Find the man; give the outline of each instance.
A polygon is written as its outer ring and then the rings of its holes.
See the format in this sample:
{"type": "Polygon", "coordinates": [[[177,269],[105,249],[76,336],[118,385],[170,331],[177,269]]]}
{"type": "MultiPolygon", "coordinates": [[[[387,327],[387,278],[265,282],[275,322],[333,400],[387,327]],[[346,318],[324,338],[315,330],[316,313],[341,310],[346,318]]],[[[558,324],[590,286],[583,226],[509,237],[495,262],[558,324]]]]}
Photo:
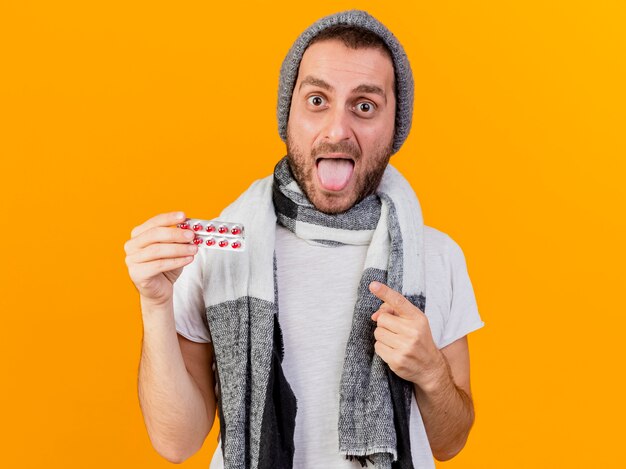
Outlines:
{"type": "Polygon", "coordinates": [[[278,107],[279,133],[287,145],[287,156],[277,164],[274,175],[258,181],[220,215],[220,220],[244,223],[248,246],[246,253],[217,252],[189,244],[190,232],[171,227],[185,220],[184,213],[163,213],[134,228],[125,247],[130,275],[140,293],[145,332],[139,375],[139,396],[149,435],[156,450],[171,462],[181,462],[199,450],[213,424],[216,408],[220,417],[220,442],[210,468],[362,467],[433,468],[433,458],[449,460],[463,448],[474,420],[466,334],[482,326],[461,248],[446,234],[423,225],[420,206],[408,183],[387,161],[401,146],[410,129],[413,94],[412,72],[401,45],[381,23],[363,11],[351,10],[320,19],[299,36],[282,65],[278,107]]]}

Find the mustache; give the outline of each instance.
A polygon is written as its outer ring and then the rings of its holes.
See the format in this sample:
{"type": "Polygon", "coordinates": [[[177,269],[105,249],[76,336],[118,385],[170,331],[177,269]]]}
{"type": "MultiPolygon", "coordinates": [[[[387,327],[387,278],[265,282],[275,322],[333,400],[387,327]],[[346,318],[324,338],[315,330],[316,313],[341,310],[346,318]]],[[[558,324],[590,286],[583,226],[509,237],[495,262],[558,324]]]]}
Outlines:
{"type": "Polygon", "coordinates": [[[316,147],[312,150],[311,155],[314,158],[321,154],[332,153],[345,153],[350,156],[356,161],[361,158],[361,152],[359,148],[355,145],[347,141],[343,141],[336,143],[322,142],[316,147]]]}

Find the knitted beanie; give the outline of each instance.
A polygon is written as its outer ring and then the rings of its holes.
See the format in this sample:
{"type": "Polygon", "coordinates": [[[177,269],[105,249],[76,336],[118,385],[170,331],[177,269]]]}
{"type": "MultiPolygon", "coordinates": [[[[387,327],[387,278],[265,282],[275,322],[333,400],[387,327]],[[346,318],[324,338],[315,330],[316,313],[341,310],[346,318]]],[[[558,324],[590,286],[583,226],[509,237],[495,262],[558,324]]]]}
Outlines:
{"type": "Polygon", "coordinates": [[[374,33],[381,38],[391,52],[395,72],[396,100],[395,132],[392,152],[396,153],[401,147],[408,135],[411,126],[412,118],[414,91],[413,77],[409,62],[403,47],[391,32],[382,23],[366,12],[361,10],[350,10],[340,12],[321,18],[307,28],[296,40],[290,49],[281,66],[279,83],[277,113],[279,134],[282,140],[286,142],[287,136],[287,126],[291,101],[301,59],[311,40],[324,29],[337,24],[353,25],[362,27],[374,33]]]}

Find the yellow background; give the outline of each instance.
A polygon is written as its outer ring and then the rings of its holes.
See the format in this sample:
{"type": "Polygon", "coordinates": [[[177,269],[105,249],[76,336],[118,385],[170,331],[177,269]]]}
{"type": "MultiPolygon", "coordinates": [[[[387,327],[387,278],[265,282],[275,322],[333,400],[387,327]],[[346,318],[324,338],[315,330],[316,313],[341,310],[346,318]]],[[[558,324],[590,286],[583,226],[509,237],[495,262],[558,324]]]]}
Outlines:
{"type": "MultiPolygon", "coordinates": [[[[625,10],[623,1],[556,1],[282,2],[6,1],[0,2],[0,125],[2,237],[0,466],[8,468],[158,468],[171,466],[151,448],[138,404],[136,381],[142,331],[138,296],[128,276],[123,246],[132,228],[157,213],[180,209],[193,217],[212,218],[255,179],[268,175],[285,150],[278,136],[275,112],[279,67],[291,43],[306,26],[325,14],[353,7],[365,9],[385,23],[404,44],[416,78],[413,132],[392,162],[409,178],[422,204],[426,224],[448,233],[463,248],[485,327],[470,336],[472,382],[477,418],[466,447],[453,461],[438,464],[438,468],[621,468],[625,412],[623,378],[625,227],[625,10]]],[[[216,441],[214,430],[200,452],[182,465],[189,468],[207,468],[216,441]]]]}

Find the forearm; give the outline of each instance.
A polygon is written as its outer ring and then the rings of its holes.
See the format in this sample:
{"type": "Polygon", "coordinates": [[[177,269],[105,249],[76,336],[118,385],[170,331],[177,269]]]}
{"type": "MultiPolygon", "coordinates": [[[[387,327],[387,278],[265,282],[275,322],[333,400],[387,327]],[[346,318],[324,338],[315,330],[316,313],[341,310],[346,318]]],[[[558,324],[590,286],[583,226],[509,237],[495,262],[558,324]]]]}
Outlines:
{"type": "Polygon", "coordinates": [[[142,312],[144,331],[141,357],[138,376],[138,388],[140,404],[150,439],[156,451],[171,462],[182,462],[200,449],[213,423],[208,417],[205,402],[199,388],[187,370],[181,352],[175,327],[172,302],[158,308],[142,302],[142,312]]]}
{"type": "Polygon", "coordinates": [[[430,381],[422,386],[414,385],[414,391],[431,448],[436,459],[442,461],[453,458],[464,446],[474,420],[474,411],[472,399],[460,388],[454,383],[450,369],[444,355],[439,351],[441,359],[439,365],[435,370],[430,381]]]}

